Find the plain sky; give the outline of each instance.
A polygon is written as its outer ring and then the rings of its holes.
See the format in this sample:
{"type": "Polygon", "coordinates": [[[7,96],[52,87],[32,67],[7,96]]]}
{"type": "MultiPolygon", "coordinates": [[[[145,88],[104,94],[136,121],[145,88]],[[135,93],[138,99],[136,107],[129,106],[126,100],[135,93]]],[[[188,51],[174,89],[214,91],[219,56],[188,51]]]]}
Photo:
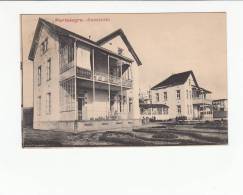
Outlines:
{"type": "Polygon", "coordinates": [[[33,103],[32,100],[32,62],[28,60],[28,56],[35,29],[39,16],[62,27],[86,37],[90,37],[95,41],[117,29],[122,28],[133,47],[143,64],[140,68],[140,86],[141,90],[145,90],[166,78],[172,74],[190,70],[193,71],[200,86],[213,92],[212,99],[227,98],[227,58],[226,35],[226,13],[164,13],[162,14],[91,14],[69,15],[22,15],[22,32],[23,80],[23,101],[24,107],[31,107],[33,103]],[[68,21],[64,19],[80,19],[77,21],[68,21]],[[101,21],[92,21],[92,19],[104,19],[101,21]]]}

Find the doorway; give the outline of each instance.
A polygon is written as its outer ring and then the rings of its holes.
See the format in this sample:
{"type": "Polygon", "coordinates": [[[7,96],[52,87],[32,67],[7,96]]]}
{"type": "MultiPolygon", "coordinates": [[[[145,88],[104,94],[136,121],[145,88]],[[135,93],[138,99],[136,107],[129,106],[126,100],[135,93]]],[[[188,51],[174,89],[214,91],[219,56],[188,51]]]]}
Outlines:
{"type": "Polygon", "coordinates": [[[83,118],[83,113],[82,115],[83,111],[84,98],[78,98],[78,120],[82,120],[83,118]]]}

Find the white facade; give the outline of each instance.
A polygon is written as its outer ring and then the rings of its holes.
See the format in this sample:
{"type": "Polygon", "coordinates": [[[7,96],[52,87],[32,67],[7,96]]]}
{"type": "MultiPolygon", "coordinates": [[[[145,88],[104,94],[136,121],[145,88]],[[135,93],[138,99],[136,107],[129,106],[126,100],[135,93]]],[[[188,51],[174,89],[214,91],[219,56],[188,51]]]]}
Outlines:
{"type": "Polygon", "coordinates": [[[155,117],[157,121],[158,120],[166,120],[179,118],[186,120],[212,120],[212,109],[211,107],[212,103],[209,96],[209,93],[205,91],[199,87],[195,87],[198,85],[194,81],[191,73],[183,84],[171,86],[167,86],[151,90],[151,104],[153,108],[147,109],[147,112],[143,112],[143,116],[147,116],[151,118],[155,117]],[[155,108],[157,104],[159,108],[155,108]]]}

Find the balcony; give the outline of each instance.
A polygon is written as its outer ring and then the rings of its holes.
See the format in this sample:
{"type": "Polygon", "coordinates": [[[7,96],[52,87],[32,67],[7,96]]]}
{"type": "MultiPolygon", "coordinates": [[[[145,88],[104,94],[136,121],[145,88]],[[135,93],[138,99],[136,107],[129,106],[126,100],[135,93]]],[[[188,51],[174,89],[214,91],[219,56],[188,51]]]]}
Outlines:
{"type": "Polygon", "coordinates": [[[199,104],[197,105],[204,104],[211,105],[212,104],[212,100],[208,99],[197,98],[193,98],[192,103],[195,104],[199,104]]]}
{"type": "MultiPolygon", "coordinates": [[[[95,72],[94,75],[94,79],[95,81],[108,84],[109,82],[112,85],[121,86],[122,83],[122,87],[131,88],[132,88],[132,80],[124,79],[121,80],[121,78],[116,76],[111,75],[109,76],[108,74],[100,72],[95,72]]],[[[77,76],[84,79],[93,80],[93,75],[92,71],[83,68],[77,67],[77,73],[76,71],[77,76]]]]}

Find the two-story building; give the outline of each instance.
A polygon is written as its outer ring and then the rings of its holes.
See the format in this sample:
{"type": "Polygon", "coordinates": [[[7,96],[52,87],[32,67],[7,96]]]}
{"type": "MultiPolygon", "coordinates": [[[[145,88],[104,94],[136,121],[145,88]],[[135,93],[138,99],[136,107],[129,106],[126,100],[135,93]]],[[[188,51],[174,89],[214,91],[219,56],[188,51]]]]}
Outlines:
{"type": "Polygon", "coordinates": [[[226,119],[227,121],[228,115],[228,100],[226,99],[216,99],[212,101],[213,107],[213,117],[215,120],[220,119],[226,119]]]}
{"type": "Polygon", "coordinates": [[[33,106],[34,108],[33,125],[35,129],[57,129],[75,131],[129,127],[135,126],[140,124],[138,80],[139,80],[138,69],[142,64],[123,31],[120,29],[96,41],[91,40],[47,21],[43,19],[39,19],[35,32],[29,55],[29,60],[33,61],[33,106]]]}
{"type": "Polygon", "coordinates": [[[149,104],[140,105],[140,111],[143,110],[141,114],[153,117],[159,120],[166,120],[179,118],[183,118],[187,120],[212,120],[212,101],[210,100],[210,96],[211,92],[199,86],[194,74],[192,71],[188,71],[180,73],[174,74],[157,84],[151,88],[151,103],[149,104]]]}

